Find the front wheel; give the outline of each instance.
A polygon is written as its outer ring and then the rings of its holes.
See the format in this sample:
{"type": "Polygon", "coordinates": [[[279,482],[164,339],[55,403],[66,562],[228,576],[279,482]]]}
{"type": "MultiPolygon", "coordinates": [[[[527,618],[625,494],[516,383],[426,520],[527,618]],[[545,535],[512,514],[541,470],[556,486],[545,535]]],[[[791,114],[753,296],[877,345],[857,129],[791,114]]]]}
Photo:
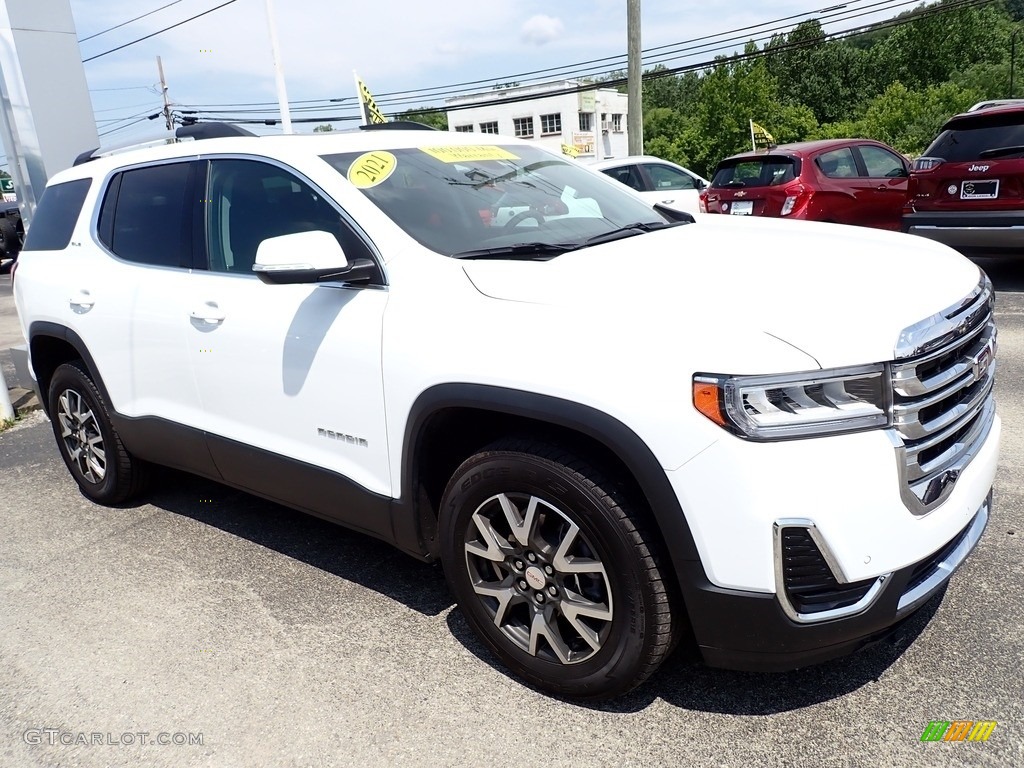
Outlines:
{"type": "Polygon", "coordinates": [[[517,674],[542,689],[558,695],[592,699],[621,695],[642,682],[659,666],[672,648],[672,613],[668,595],[640,509],[631,507],[612,484],[584,460],[555,447],[529,441],[502,441],[463,462],[445,490],[441,509],[442,557],[447,579],[470,625],[492,651],[517,674]]]}
{"type": "Polygon", "coordinates": [[[118,504],[125,501],[140,490],[146,478],[146,466],[126,450],[113,426],[102,398],[83,363],[76,360],[59,366],[54,373],[49,387],[49,412],[53,429],[61,455],[84,495],[96,502],[108,505],[118,504]]]}

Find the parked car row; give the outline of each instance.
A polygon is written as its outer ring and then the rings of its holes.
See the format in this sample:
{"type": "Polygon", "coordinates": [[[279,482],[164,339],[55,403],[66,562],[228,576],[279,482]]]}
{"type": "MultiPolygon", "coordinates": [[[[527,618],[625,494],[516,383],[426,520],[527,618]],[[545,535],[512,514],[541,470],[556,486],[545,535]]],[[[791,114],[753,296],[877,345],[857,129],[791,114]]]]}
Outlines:
{"type": "Polygon", "coordinates": [[[886,143],[865,139],[840,139],[793,143],[734,155],[719,162],[710,182],[690,170],[654,157],[631,157],[599,161],[593,167],[633,188],[646,199],[686,212],[789,218],[873,227],[916,234],[947,244],[969,255],[1011,253],[1024,248],[1024,100],[1001,100],[978,103],[967,112],[951,117],[922,156],[912,163],[886,143]]]}

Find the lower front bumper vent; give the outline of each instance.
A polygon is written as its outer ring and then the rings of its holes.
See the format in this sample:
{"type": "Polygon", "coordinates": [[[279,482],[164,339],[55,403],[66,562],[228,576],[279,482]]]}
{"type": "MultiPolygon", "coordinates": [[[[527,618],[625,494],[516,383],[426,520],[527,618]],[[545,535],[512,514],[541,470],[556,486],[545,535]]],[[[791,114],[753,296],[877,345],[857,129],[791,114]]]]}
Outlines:
{"type": "Polygon", "coordinates": [[[816,622],[855,615],[866,610],[875,602],[890,574],[855,582],[847,581],[827,545],[812,522],[804,519],[778,520],[774,526],[775,548],[776,590],[780,602],[787,615],[795,621],[802,623],[816,622]]]}

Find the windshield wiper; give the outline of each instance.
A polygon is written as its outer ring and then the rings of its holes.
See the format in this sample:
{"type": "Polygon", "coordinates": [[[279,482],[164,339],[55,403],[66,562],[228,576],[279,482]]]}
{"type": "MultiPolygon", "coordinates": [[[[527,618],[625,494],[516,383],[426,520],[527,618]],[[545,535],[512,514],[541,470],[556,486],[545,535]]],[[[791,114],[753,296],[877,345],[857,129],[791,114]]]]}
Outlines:
{"type": "Polygon", "coordinates": [[[475,249],[452,254],[452,258],[463,259],[498,259],[521,260],[547,260],[559,255],[576,249],[581,246],[575,244],[536,242],[530,242],[498,247],[475,249]]]}
{"type": "Polygon", "coordinates": [[[614,229],[589,238],[585,244],[589,246],[635,236],[653,231],[688,223],[688,220],[669,222],[638,222],[614,229]]]}
{"type": "Polygon", "coordinates": [[[996,148],[985,150],[979,153],[979,159],[983,159],[1010,156],[1010,155],[1024,153],[1024,146],[1008,146],[1006,147],[996,148]]]}

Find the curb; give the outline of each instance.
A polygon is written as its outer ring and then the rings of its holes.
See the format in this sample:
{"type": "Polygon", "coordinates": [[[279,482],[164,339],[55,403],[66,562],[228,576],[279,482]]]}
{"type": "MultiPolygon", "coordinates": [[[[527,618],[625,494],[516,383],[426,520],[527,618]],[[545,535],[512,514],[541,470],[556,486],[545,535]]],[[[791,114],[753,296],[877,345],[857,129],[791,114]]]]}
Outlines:
{"type": "Polygon", "coordinates": [[[18,387],[9,388],[9,394],[12,405],[16,414],[22,415],[39,410],[41,410],[41,405],[34,391],[25,389],[18,387]]]}

